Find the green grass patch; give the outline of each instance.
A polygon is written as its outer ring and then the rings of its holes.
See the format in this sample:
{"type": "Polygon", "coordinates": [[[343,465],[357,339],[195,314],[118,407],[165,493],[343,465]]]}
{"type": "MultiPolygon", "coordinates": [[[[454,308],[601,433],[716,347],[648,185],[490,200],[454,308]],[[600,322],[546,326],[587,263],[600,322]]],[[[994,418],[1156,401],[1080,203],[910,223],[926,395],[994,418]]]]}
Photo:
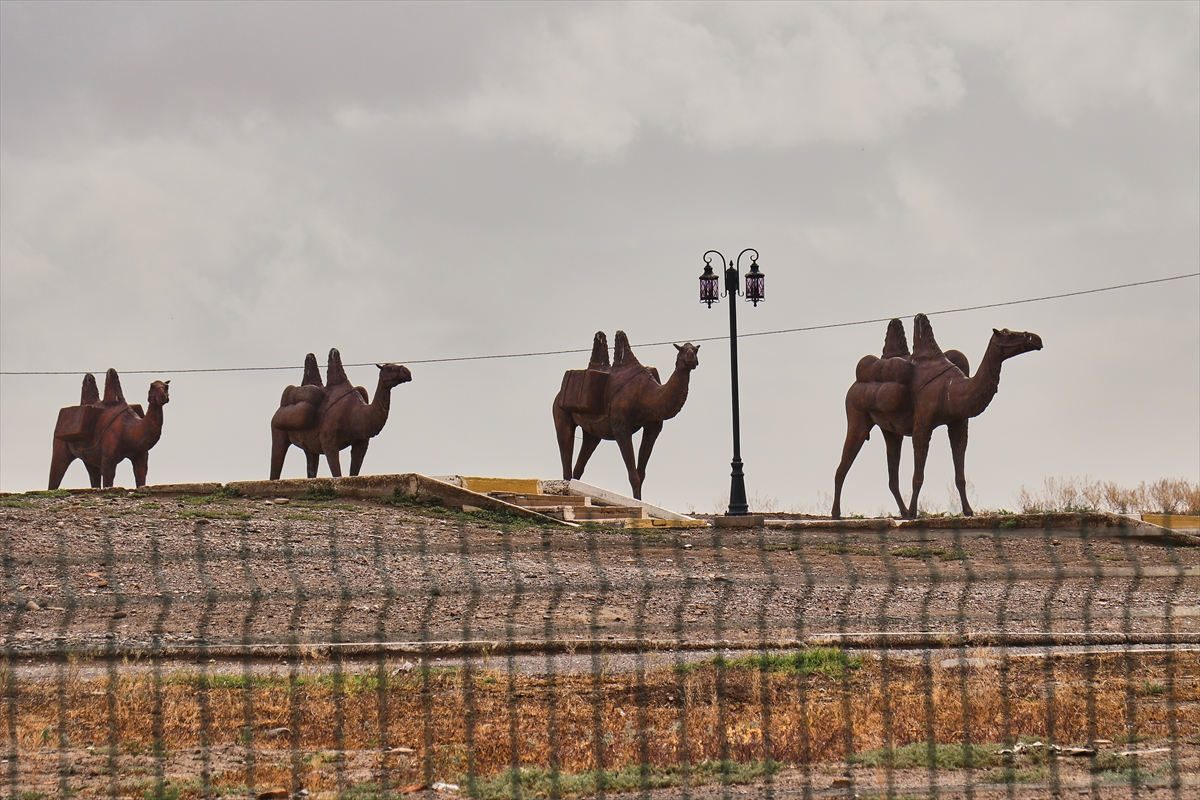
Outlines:
{"type": "MultiPolygon", "coordinates": [[[[553,796],[568,797],[592,796],[601,792],[632,792],[644,789],[657,789],[683,785],[685,781],[693,785],[719,784],[734,785],[751,783],[777,773],[781,766],[775,762],[706,761],[696,765],[686,766],[657,767],[649,765],[633,765],[617,770],[588,771],[579,773],[557,772],[540,768],[507,770],[485,780],[476,779],[471,795],[482,800],[519,800],[553,796]]],[[[466,788],[467,780],[461,777],[459,783],[466,788]]],[[[370,795],[355,796],[362,800],[370,795]]]]}
{"type": "Polygon", "coordinates": [[[202,518],[205,519],[223,519],[225,515],[219,512],[196,509],[183,509],[178,513],[178,517],[184,519],[202,518]]]}
{"type": "Polygon", "coordinates": [[[392,495],[377,498],[378,502],[406,509],[423,516],[454,522],[483,524],[507,532],[535,526],[557,526],[556,521],[543,517],[528,517],[503,509],[483,509],[471,512],[465,512],[459,507],[446,506],[438,497],[415,497],[403,493],[396,489],[392,495]]]}
{"type": "Polygon", "coordinates": [[[970,556],[967,552],[959,549],[949,550],[939,547],[927,547],[909,546],[893,550],[891,554],[894,557],[928,560],[936,557],[943,561],[965,560],[970,556]]]}
{"type": "Polygon", "coordinates": [[[756,653],[725,661],[726,666],[735,669],[750,669],[764,671],[775,674],[800,675],[816,674],[835,679],[847,677],[862,666],[862,659],[850,656],[840,649],[831,647],[817,647],[799,651],[783,653],[756,653]]]}
{"type": "Polygon", "coordinates": [[[285,519],[296,521],[320,521],[324,518],[314,514],[303,512],[293,512],[285,515],[285,519]]]}
{"type": "Polygon", "coordinates": [[[331,483],[318,483],[311,486],[296,497],[297,500],[318,501],[327,501],[336,499],[337,495],[335,490],[331,483]]]}
{"type": "Polygon", "coordinates": [[[31,501],[25,500],[5,499],[0,501],[0,507],[13,508],[20,508],[25,509],[36,508],[37,504],[31,501]]]}
{"type": "Polygon", "coordinates": [[[64,489],[55,489],[57,490],[28,491],[19,496],[32,499],[43,498],[52,498],[59,499],[66,498],[71,496],[71,491],[64,489]]]}
{"type": "Polygon", "coordinates": [[[850,755],[847,762],[875,768],[913,769],[935,767],[940,770],[975,769],[999,766],[1003,763],[1000,753],[1002,746],[998,744],[936,744],[931,748],[927,742],[916,742],[896,748],[886,748],[850,755]]]}
{"type": "Polygon", "coordinates": [[[873,549],[836,544],[816,544],[815,548],[837,555],[879,556],[879,552],[873,549]]]}
{"type": "Polygon", "coordinates": [[[732,659],[724,659],[720,655],[703,661],[676,664],[673,668],[677,673],[691,673],[707,668],[758,670],[781,675],[820,675],[833,679],[847,677],[862,666],[862,658],[850,656],[836,647],[817,647],[794,652],[756,653],[732,659]]]}
{"type": "Polygon", "coordinates": [[[138,505],[138,508],[148,510],[156,510],[161,508],[160,504],[156,502],[146,502],[138,505]]]}

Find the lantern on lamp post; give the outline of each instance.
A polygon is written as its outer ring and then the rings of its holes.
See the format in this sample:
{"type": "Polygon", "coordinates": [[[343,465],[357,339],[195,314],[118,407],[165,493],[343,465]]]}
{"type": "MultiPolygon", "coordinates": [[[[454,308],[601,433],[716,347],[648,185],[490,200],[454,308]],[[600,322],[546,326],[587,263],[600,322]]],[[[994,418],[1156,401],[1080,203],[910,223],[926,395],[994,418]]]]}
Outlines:
{"type": "Polygon", "coordinates": [[[705,267],[700,279],[700,301],[710,307],[723,296],[729,297],[733,440],[733,458],[731,464],[731,488],[727,516],[745,516],[749,513],[740,448],[740,424],[737,345],[736,296],[743,294],[739,286],[741,259],[751,253],[750,267],[746,275],[744,297],[755,306],[765,300],[765,285],[764,276],[757,264],[758,251],[748,247],[740,253],[736,261],[727,261],[719,251],[711,250],[704,254],[705,267]],[[719,287],[719,278],[710,265],[715,256],[724,271],[724,292],[719,287]]]}

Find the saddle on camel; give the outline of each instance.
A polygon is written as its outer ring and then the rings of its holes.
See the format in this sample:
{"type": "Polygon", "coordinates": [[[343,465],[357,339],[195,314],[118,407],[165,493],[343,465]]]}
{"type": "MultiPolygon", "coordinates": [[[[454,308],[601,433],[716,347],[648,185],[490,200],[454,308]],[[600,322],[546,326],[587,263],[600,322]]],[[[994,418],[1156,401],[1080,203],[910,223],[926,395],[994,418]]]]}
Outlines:
{"type": "Polygon", "coordinates": [[[643,366],[633,354],[625,331],[618,331],[610,365],[607,338],[603,332],[596,333],[588,369],[567,371],[553,405],[553,413],[565,480],[581,478],[588,461],[601,440],[616,440],[626,467],[633,497],[640,500],[647,464],[664,421],[677,415],[686,401],[691,371],[698,366],[698,344],[675,345],[678,352],[675,369],[665,385],[661,383],[657,369],[643,366]],[[583,428],[582,445],[573,471],[571,466],[576,428],[583,428]],[[632,437],[639,429],[643,432],[635,462],[632,437]]]}
{"type": "Polygon", "coordinates": [[[161,436],[163,417],[162,407],[169,402],[169,381],[152,381],[148,395],[148,412],[139,404],[128,404],[124,397],[118,373],[110,368],[106,375],[104,397],[100,397],[94,376],[90,372],[84,376],[79,406],[62,407],[55,427],[52,460],[48,485],[50,490],[58,489],[67,470],[76,458],[82,460],[88,472],[92,488],[110,488],[113,484],[117,465],[126,458],[131,462],[137,488],[145,485],[148,467],[148,452],[158,441],[161,436]]]}
{"type": "Polygon", "coordinates": [[[335,348],[330,350],[325,384],[323,385],[314,353],[307,354],[301,386],[290,385],[284,390],[280,404],[271,421],[272,449],[270,480],[279,480],[289,446],[294,445],[305,451],[307,462],[307,477],[316,478],[320,454],[324,454],[332,477],[341,477],[340,450],[351,447],[350,476],[359,474],[370,440],[382,430],[389,416],[391,388],[412,380],[410,371],[402,365],[391,363],[376,365],[380,371],[374,401],[369,401],[367,389],[351,384],[344,370],[339,351],[335,348]]]}

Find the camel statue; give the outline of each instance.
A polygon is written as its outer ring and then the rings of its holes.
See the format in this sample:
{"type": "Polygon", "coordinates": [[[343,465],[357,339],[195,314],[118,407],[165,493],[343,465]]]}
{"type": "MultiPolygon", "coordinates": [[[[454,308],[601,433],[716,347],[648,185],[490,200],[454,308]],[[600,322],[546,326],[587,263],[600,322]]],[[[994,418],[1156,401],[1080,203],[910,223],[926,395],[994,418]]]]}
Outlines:
{"type": "Polygon", "coordinates": [[[890,488],[903,518],[916,518],[932,430],[943,425],[947,426],[963,515],[974,516],[966,494],[964,467],[969,419],[983,413],[997,392],[1002,362],[1021,353],[1043,349],[1038,334],[995,329],[975,377],[969,377],[969,364],[965,355],[956,350],[942,351],[937,345],[928,318],[921,313],[914,319],[914,349],[910,358],[902,324],[897,318],[890,321],[882,359],[866,355],[858,364],[855,381],[846,395],[847,433],[840,464],[836,472],[832,517],[841,517],[840,500],[843,483],[853,461],[875,425],[879,426],[885,439],[890,488]],[[912,499],[906,506],[899,490],[898,471],[903,437],[911,436],[914,444],[914,471],[912,499]]]}
{"type": "Polygon", "coordinates": [[[412,380],[408,367],[393,363],[377,364],[379,377],[374,399],[369,403],[366,388],[353,386],[345,373],[338,349],[330,350],[325,385],[322,385],[315,357],[311,352],[306,358],[304,378],[300,387],[290,386],[286,388],[271,423],[272,437],[271,480],[279,479],[288,447],[294,444],[305,452],[307,460],[307,477],[316,478],[320,454],[324,454],[332,476],[341,477],[340,451],[351,446],[350,476],[359,474],[370,440],[384,428],[390,412],[390,392],[396,386],[412,380]]]}
{"type": "Polygon", "coordinates": [[[137,488],[145,485],[148,466],[148,451],[160,440],[163,423],[163,406],[169,402],[169,381],[152,381],[148,395],[148,410],[144,412],[139,404],[130,405],[125,400],[117,371],[109,369],[106,376],[104,397],[100,397],[94,376],[90,373],[84,376],[80,406],[62,408],[56,426],[48,488],[52,490],[59,488],[68,467],[77,458],[82,460],[88,471],[92,488],[110,488],[113,484],[117,465],[126,458],[131,462],[137,488]]]}
{"type": "Polygon", "coordinates": [[[675,345],[678,352],[674,371],[666,383],[662,385],[656,368],[643,366],[632,353],[626,332],[617,331],[613,359],[609,366],[607,340],[603,332],[596,333],[588,370],[567,371],[553,405],[553,414],[565,480],[581,478],[588,461],[601,440],[616,440],[626,466],[633,497],[640,500],[647,464],[664,421],[677,416],[686,401],[691,373],[698,365],[698,344],[675,345]],[[583,440],[573,473],[571,467],[576,427],[583,429],[583,440]],[[643,432],[635,464],[632,436],[639,430],[643,432]]]}

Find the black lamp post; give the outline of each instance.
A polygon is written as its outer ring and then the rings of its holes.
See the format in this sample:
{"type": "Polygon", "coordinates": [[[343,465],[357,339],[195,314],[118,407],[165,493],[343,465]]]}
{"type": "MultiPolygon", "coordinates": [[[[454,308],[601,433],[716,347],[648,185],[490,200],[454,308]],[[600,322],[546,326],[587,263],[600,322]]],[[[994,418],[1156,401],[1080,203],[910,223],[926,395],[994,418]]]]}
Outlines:
{"type": "Polygon", "coordinates": [[[765,300],[764,277],[757,264],[758,252],[752,248],[747,248],[740,253],[736,261],[727,261],[719,251],[711,250],[704,254],[705,267],[700,279],[700,300],[710,308],[722,296],[729,296],[733,439],[733,459],[731,463],[731,485],[728,516],[747,516],[748,506],[740,449],[740,423],[738,377],[736,307],[734,297],[742,294],[739,287],[740,267],[741,259],[748,253],[752,254],[750,267],[747,274],[744,295],[754,306],[765,300]],[[718,278],[711,265],[714,255],[725,270],[724,293],[718,288],[718,278]]]}

